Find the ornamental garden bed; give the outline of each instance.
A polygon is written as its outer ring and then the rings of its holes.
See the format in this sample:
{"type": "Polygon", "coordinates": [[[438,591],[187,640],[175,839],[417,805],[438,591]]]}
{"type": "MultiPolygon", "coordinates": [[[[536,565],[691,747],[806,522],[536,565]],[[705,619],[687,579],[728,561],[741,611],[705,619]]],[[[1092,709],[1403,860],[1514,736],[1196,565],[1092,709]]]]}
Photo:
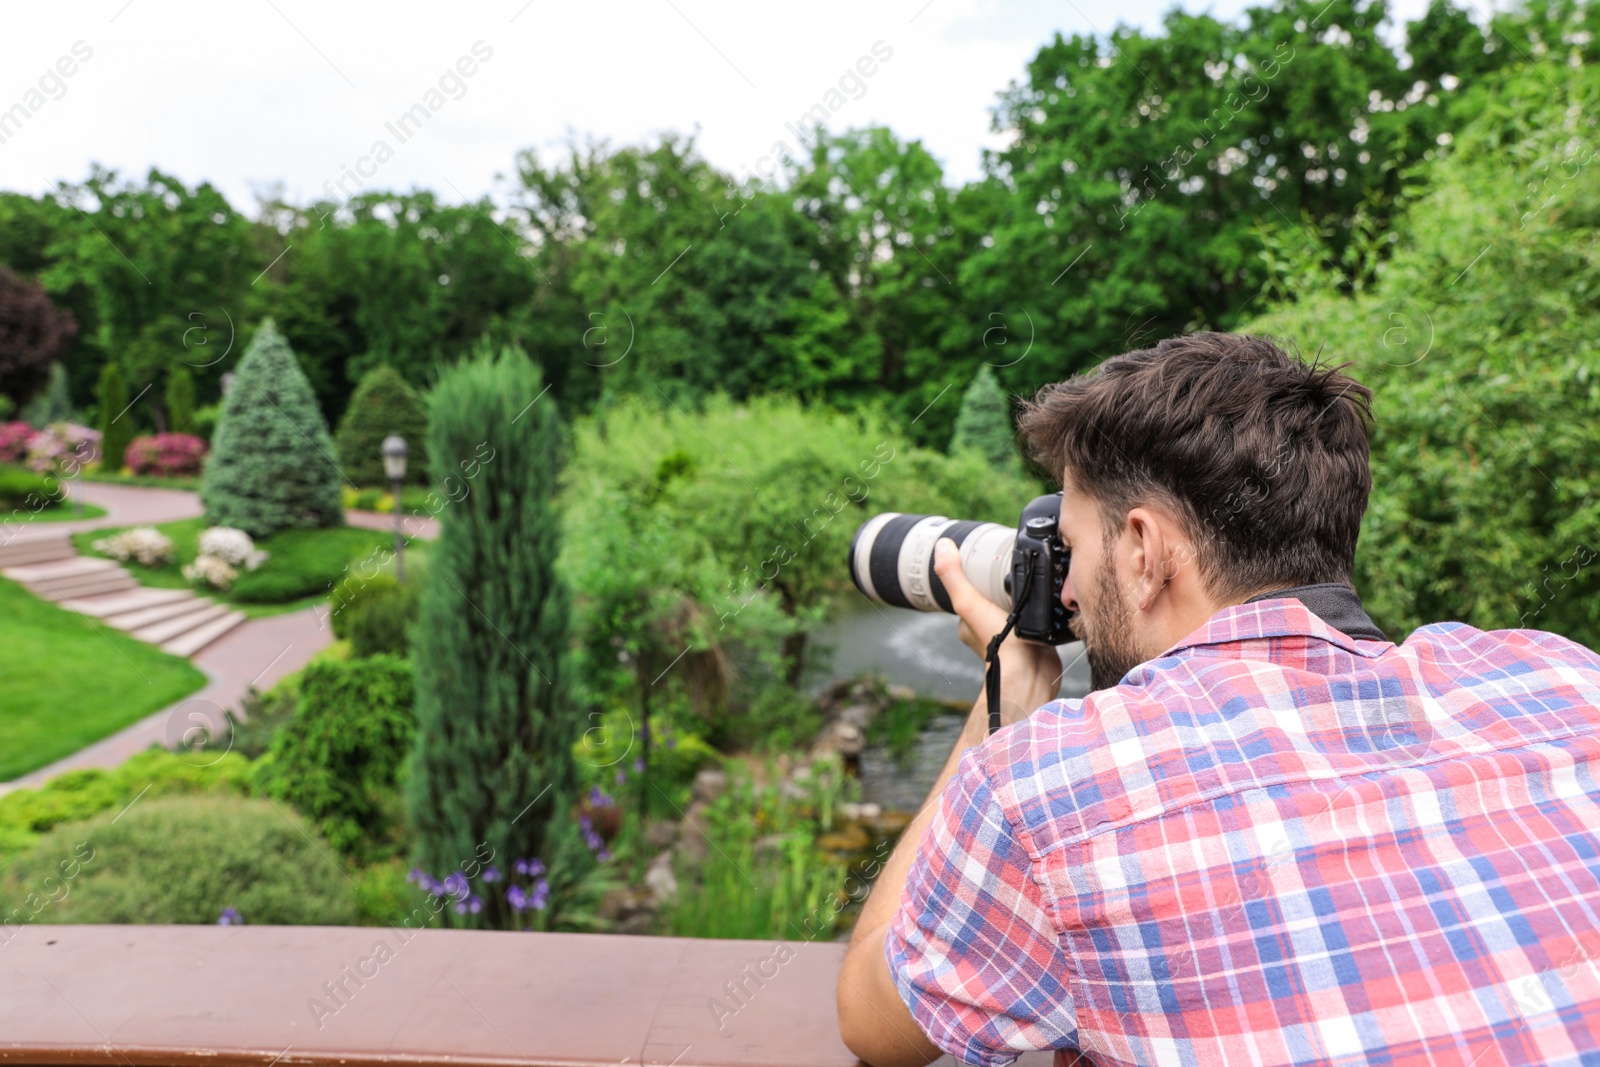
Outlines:
{"type": "MultiPolygon", "coordinates": [[[[199,534],[212,524],[200,517],[155,525],[155,529],[172,539],[173,562],[148,566],[129,559],[125,566],[142,585],[160,588],[195,588],[208,597],[233,605],[252,617],[300,609],[327,596],[329,590],[352,568],[371,558],[373,568],[388,559],[393,537],[391,532],[348,527],[285,530],[255,543],[268,556],[255,570],[242,570],[225,591],[193,583],[183,575],[183,568],[197,559],[199,534]]],[[[74,546],[81,555],[106,556],[92,545],[120,531],[100,530],[73,535],[74,546]]]]}

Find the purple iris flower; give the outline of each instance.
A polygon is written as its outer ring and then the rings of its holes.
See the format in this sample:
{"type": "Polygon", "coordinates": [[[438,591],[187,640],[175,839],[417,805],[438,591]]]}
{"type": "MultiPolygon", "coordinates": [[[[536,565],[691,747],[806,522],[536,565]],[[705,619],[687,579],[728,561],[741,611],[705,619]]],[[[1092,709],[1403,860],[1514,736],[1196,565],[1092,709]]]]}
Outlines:
{"type": "Polygon", "coordinates": [[[506,897],[508,902],[514,911],[519,913],[530,907],[528,898],[521,886],[513,885],[507,889],[506,897]]]}
{"type": "Polygon", "coordinates": [[[485,883],[492,883],[500,880],[501,875],[497,868],[493,866],[489,866],[484,869],[482,877],[485,883]]]}
{"type": "Polygon", "coordinates": [[[238,925],[244,922],[239,912],[234,908],[230,906],[224,908],[219,919],[217,924],[221,926],[238,925]]]}

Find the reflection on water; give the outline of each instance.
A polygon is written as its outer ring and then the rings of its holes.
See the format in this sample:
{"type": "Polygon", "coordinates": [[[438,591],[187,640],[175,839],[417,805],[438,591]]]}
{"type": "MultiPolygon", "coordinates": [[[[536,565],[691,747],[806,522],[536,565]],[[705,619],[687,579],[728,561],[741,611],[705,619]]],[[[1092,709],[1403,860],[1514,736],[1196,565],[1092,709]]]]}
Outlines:
{"type": "MultiPolygon", "coordinates": [[[[910,759],[899,764],[882,747],[868,747],[860,757],[863,801],[879,804],[886,810],[914,811],[920,805],[958,738],[967,711],[982,692],[983,663],[959,638],[958,620],[952,615],[878,606],[858,597],[862,610],[850,612],[813,635],[812,671],[808,676],[809,690],[818,692],[834,679],[872,673],[886,676],[891,683],[911,687],[918,695],[957,704],[961,710],[932,718],[920,734],[910,759]]],[[[1081,642],[1060,646],[1064,667],[1061,697],[1081,697],[1089,692],[1089,672],[1081,642]]]]}

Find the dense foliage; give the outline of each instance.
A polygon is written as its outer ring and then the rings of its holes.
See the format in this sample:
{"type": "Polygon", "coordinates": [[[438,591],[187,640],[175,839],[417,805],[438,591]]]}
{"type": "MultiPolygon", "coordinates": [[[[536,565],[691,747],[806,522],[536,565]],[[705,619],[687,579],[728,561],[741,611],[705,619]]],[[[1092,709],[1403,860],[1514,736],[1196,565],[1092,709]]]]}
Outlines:
{"type": "Polygon", "coordinates": [[[1353,372],[1376,391],[1372,497],[1358,552],[1358,584],[1380,624],[1397,639],[1421,623],[1454,618],[1485,628],[1527,626],[1560,632],[1592,646],[1600,645],[1600,545],[1594,459],[1600,448],[1600,185],[1592,177],[1600,158],[1600,79],[1594,70],[1547,67],[1512,79],[1488,99],[1484,115],[1461,135],[1453,158],[1433,169],[1433,190],[1410,209],[1392,257],[1377,270],[1374,283],[1354,297],[1340,295],[1327,262],[1308,255],[1285,284],[1300,299],[1251,326],[1320,347],[1325,357],[1353,362],[1353,372]]]}
{"type": "Polygon", "coordinates": [[[342,872],[328,861],[326,850],[299,816],[263,800],[218,796],[145,798],[119,814],[106,813],[84,823],[61,826],[8,863],[0,884],[0,900],[7,915],[19,906],[36,921],[56,923],[216,923],[228,908],[250,923],[340,925],[355,921],[355,898],[342,872]]]}
{"type": "Polygon", "coordinates": [[[232,388],[226,398],[201,486],[201,499],[211,523],[241,529],[255,537],[266,537],[282,529],[340,525],[343,519],[340,491],[341,475],[327,427],[286,340],[268,319],[261,327],[238,366],[232,388]]]}
{"type": "Polygon", "coordinates": [[[408,444],[406,482],[419,485],[427,483],[429,467],[426,448],[426,416],[416,391],[390,366],[384,364],[376,367],[363,378],[352,396],[339,425],[336,438],[345,477],[356,486],[388,486],[388,481],[382,461],[381,446],[387,435],[400,435],[408,444]]]}

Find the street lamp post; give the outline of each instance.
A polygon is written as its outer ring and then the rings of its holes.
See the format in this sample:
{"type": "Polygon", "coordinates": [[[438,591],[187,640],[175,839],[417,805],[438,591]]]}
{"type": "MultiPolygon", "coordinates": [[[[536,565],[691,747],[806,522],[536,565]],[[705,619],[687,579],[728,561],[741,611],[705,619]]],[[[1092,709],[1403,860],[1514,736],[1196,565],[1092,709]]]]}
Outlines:
{"type": "Polygon", "coordinates": [[[381,447],[385,472],[392,486],[396,563],[396,577],[399,582],[404,582],[401,492],[406,470],[407,444],[400,435],[389,435],[384,440],[381,447]]]}

